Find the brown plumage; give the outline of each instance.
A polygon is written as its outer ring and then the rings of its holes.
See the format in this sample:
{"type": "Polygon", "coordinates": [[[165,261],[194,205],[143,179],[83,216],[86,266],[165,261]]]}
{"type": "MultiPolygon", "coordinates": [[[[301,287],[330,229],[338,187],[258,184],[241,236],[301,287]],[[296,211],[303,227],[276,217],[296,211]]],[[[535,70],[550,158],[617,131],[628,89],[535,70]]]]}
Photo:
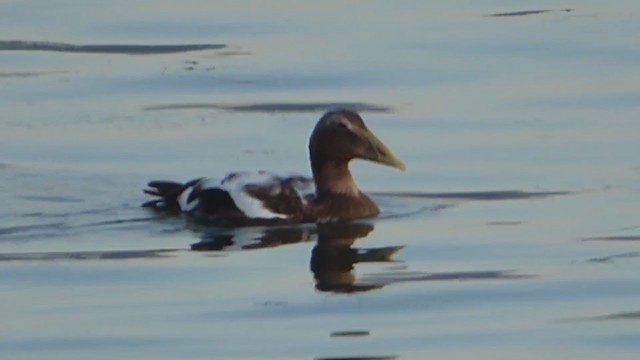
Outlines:
{"type": "Polygon", "coordinates": [[[159,197],[142,205],[159,209],[179,209],[189,214],[217,225],[237,226],[281,224],[308,222],[324,223],[370,217],[379,214],[378,206],[357,187],[348,166],[352,159],[364,159],[404,170],[405,166],[366,126],[359,114],[348,110],[337,110],[325,113],[315,126],[309,141],[309,153],[313,179],[298,176],[282,177],[261,171],[255,174],[243,173],[232,173],[219,182],[206,178],[193,180],[185,184],[162,181],[150,182],[146,193],[159,197]]]}

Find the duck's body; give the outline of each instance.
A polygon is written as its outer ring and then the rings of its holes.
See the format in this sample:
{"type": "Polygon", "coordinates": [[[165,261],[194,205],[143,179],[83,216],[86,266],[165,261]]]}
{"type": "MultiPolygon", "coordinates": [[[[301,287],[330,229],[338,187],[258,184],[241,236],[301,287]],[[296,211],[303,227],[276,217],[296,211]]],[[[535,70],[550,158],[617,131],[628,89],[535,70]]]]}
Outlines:
{"type": "Polygon", "coordinates": [[[379,214],[378,206],[356,186],[348,167],[349,161],[355,158],[366,159],[405,170],[404,164],[393,155],[390,150],[367,129],[359,115],[351,111],[341,110],[326,113],[318,122],[310,138],[309,151],[313,178],[298,176],[279,176],[263,171],[253,173],[243,172],[231,173],[220,181],[207,178],[196,179],[183,184],[165,181],[152,181],[145,192],[160,198],[144,203],[148,207],[179,210],[202,220],[218,225],[230,226],[275,225],[312,222],[325,223],[370,217],[379,214]]]}

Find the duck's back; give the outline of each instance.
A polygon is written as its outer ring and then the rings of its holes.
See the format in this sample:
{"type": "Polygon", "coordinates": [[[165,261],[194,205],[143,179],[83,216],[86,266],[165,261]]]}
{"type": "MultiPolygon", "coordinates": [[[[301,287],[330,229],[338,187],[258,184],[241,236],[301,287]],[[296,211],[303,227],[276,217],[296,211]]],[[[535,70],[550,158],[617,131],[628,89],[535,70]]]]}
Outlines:
{"type": "Polygon", "coordinates": [[[215,225],[232,226],[271,225],[297,223],[307,221],[307,207],[315,192],[313,180],[302,176],[281,177],[264,171],[257,172],[237,172],[231,173],[221,180],[209,178],[196,179],[184,184],[164,181],[153,181],[148,184],[150,188],[144,191],[159,198],[143,204],[148,207],[185,212],[195,218],[215,225]]]}

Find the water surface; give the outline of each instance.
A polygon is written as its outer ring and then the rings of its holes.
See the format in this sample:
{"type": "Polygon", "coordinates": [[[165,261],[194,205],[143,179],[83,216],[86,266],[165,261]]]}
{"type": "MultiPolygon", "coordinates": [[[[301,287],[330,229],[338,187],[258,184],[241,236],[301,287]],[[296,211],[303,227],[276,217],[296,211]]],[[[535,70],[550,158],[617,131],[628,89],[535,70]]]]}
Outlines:
{"type": "Polygon", "coordinates": [[[401,2],[328,2],[305,4],[277,1],[264,8],[250,2],[89,2],[69,1],[51,3],[12,1],[1,4],[0,47],[0,201],[0,307],[5,313],[0,330],[0,352],[11,359],[127,358],[322,359],[497,359],[636,358],[640,342],[638,327],[640,210],[639,113],[640,5],[633,1],[543,1],[529,7],[515,1],[401,2]],[[363,162],[351,166],[360,186],[371,193],[384,211],[380,218],[332,227],[301,226],[285,228],[214,229],[196,226],[179,217],[158,215],[138,207],[146,199],[140,190],[149,179],[183,180],[235,170],[260,169],[309,174],[305,141],[321,112],[338,105],[359,109],[370,127],[409,165],[405,173],[363,162]]]}

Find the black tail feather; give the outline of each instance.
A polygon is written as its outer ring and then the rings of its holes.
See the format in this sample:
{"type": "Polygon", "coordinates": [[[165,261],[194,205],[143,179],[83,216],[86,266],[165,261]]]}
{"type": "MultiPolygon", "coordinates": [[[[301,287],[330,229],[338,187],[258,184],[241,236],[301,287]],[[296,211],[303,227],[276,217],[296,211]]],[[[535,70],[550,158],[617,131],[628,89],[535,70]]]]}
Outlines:
{"type": "Polygon", "coordinates": [[[181,183],[170,181],[152,181],[147,184],[151,188],[155,188],[155,191],[162,196],[173,194],[178,191],[182,191],[184,189],[185,185],[181,183]]]}
{"type": "Polygon", "coordinates": [[[144,193],[161,198],[148,201],[142,204],[142,207],[148,207],[156,209],[171,210],[180,210],[180,206],[178,202],[178,198],[186,188],[192,185],[193,181],[191,181],[185,184],[169,181],[152,181],[148,183],[148,189],[143,189],[144,193]]]}

